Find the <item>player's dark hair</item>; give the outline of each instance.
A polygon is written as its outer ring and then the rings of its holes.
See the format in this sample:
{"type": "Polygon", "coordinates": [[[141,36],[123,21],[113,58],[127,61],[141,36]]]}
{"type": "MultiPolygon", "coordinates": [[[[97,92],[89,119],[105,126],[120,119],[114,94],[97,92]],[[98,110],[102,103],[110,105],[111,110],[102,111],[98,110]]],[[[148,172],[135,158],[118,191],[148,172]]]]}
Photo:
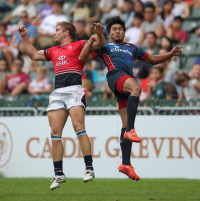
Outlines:
{"type": "Polygon", "coordinates": [[[143,15],[139,13],[135,13],[134,18],[139,18],[137,19],[143,20],[143,15]]]}
{"type": "Polygon", "coordinates": [[[148,8],[152,8],[155,13],[155,7],[153,3],[150,2],[145,5],[145,9],[148,8]]]}
{"type": "Polygon", "coordinates": [[[107,24],[106,28],[108,33],[110,33],[110,32],[112,25],[116,24],[120,24],[122,27],[125,33],[126,29],[125,26],[125,22],[118,16],[110,18],[107,24]]]}
{"type": "Polygon", "coordinates": [[[174,21],[177,20],[181,21],[182,22],[183,22],[183,18],[180,16],[176,16],[175,18],[174,16],[174,21]]]}
{"type": "Polygon", "coordinates": [[[156,32],[151,31],[153,32],[148,32],[146,35],[150,34],[154,36],[155,39],[157,39],[157,37],[155,33],[156,32]]]}
{"type": "Polygon", "coordinates": [[[163,67],[155,66],[157,67],[152,67],[151,72],[152,70],[156,70],[159,71],[162,75],[164,71],[164,68],[163,67]]]}
{"type": "Polygon", "coordinates": [[[71,35],[72,40],[74,40],[76,34],[76,30],[75,26],[71,23],[64,21],[60,22],[58,22],[56,26],[61,26],[65,32],[67,29],[69,32],[70,37],[71,35]]]}

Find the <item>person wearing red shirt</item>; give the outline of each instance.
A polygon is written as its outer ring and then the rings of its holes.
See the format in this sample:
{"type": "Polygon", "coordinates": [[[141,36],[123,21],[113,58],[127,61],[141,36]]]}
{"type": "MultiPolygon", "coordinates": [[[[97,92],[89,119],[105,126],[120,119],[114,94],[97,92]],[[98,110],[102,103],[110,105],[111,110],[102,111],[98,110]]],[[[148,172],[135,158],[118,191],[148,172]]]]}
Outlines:
{"type": "MultiPolygon", "coordinates": [[[[66,182],[66,178],[63,172],[62,165],[62,160],[64,151],[62,141],[61,142],[62,131],[69,115],[70,115],[74,129],[79,140],[84,159],[86,166],[86,172],[84,176],[84,182],[92,181],[94,177],[94,173],[92,163],[92,157],[90,141],[86,133],[84,122],[85,100],[84,90],[81,86],[81,80],[84,63],[79,61],[78,59],[82,49],[87,42],[84,40],[74,42],[76,30],[73,24],[68,22],[57,22],[56,30],[54,34],[55,42],[61,45],[38,51],[31,45],[26,35],[27,31],[24,25],[18,27],[18,31],[22,39],[22,44],[26,53],[29,55],[32,60],[39,61],[52,61],[54,67],[55,79],[55,89],[49,97],[49,105],[47,109],[49,122],[51,128],[52,150],[52,154],[54,165],[55,176],[52,181],[50,188],[52,190],[59,188],[60,183],[66,182]]],[[[95,27],[91,27],[96,34],[91,37],[87,43],[92,44],[92,50],[95,50],[103,46],[105,41],[103,34],[103,27],[99,24],[95,24],[95,27]]],[[[94,58],[97,54],[91,52],[94,58]]]]}

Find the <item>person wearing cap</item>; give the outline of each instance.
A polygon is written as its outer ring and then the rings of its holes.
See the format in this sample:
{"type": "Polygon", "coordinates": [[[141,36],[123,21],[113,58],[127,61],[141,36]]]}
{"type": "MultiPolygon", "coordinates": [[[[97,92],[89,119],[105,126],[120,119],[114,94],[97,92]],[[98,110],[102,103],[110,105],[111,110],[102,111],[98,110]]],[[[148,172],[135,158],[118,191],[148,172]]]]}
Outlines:
{"type": "Polygon", "coordinates": [[[77,20],[74,24],[75,28],[76,28],[76,32],[75,41],[84,40],[88,40],[89,38],[89,37],[85,32],[86,25],[85,20],[81,19],[77,20]]]}
{"type": "Polygon", "coordinates": [[[134,1],[132,0],[125,0],[124,6],[123,7],[124,11],[121,16],[121,17],[124,21],[127,29],[128,28],[131,27],[134,17],[135,14],[134,9],[134,1]]]}
{"type": "Polygon", "coordinates": [[[198,57],[195,61],[193,66],[192,69],[189,74],[192,78],[197,79],[200,83],[200,57],[198,57]]]}
{"type": "Polygon", "coordinates": [[[183,21],[183,18],[180,16],[176,16],[173,22],[171,27],[170,25],[166,32],[167,37],[169,37],[172,41],[176,42],[185,43],[188,39],[188,33],[184,31],[181,29],[183,21]]]}
{"type": "Polygon", "coordinates": [[[64,2],[61,0],[54,0],[53,7],[53,14],[46,16],[43,21],[40,25],[38,31],[38,44],[40,48],[44,48],[48,46],[53,46],[55,43],[53,34],[54,34],[56,27],[57,23],[63,21],[69,22],[69,21],[68,17],[62,14],[62,10],[64,2]]]}

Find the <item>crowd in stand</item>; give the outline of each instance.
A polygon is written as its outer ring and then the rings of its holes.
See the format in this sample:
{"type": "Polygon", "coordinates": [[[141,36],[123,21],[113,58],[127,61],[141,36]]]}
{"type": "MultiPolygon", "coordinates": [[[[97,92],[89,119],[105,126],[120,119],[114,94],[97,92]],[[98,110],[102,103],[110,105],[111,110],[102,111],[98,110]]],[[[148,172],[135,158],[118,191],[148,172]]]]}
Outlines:
{"type": "MultiPolygon", "coordinates": [[[[12,5],[17,5],[12,11],[8,13],[4,10],[5,15],[0,24],[0,96],[4,94],[17,95],[26,93],[33,94],[40,94],[52,91],[53,87],[54,81],[47,78],[47,71],[51,72],[53,69],[51,62],[40,63],[31,61],[24,51],[19,34],[15,31],[17,26],[21,24],[25,25],[28,31],[28,37],[31,43],[38,49],[44,49],[56,45],[53,36],[57,23],[61,21],[66,21],[74,23],[77,31],[75,40],[88,40],[93,33],[90,27],[94,22],[100,22],[105,26],[110,17],[119,16],[125,21],[126,26],[125,41],[134,44],[140,48],[142,48],[151,55],[162,54],[170,51],[175,43],[186,43],[189,37],[188,33],[182,30],[182,25],[185,19],[190,16],[190,13],[193,8],[200,8],[200,0],[134,0],[75,0],[72,8],[65,12],[69,3],[59,0],[10,0],[8,1],[3,1],[4,8],[13,8],[12,5]],[[34,74],[38,75],[34,79],[30,80],[30,75],[34,74]],[[17,23],[12,23],[12,19],[18,19],[17,23]],[[39,3],[40,7],[36,6],[39,3]]],[[[200,98],[200,58],[197,58],[193,66],[189,66],[190,70],[189,74],[180,71],[180,58],[173,56],[169,61],[153,66],[141,61],[137,60],[132,64],[134,78],[140,83],[142,90],[140,100],[178,99],[181,100],[185,97],[187,100],[200,98]]],[[[93,90],[97,88],[97,83],[103,83],[100,88],[103,99],[112,99],[114,97],[106,82],[106,76],[107,70],[105,64],[97,58],[96,60],[86,63],[83,73],[83,83],[82,85],[85,89],[87,99],[91,98],[93,90]]],[[[197,26],[194,32],[200,38],[200,27],[197,26]]],[[[105,29],[104,33],[107,40],[109,40],[105,29]]]]}

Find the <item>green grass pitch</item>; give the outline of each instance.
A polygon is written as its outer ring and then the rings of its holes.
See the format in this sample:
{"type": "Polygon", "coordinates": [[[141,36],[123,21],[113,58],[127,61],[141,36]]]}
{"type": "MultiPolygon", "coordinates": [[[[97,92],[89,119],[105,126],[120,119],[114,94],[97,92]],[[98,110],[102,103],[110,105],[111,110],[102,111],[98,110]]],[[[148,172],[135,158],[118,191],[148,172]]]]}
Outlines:
{"type": "Polygon", "coordinates": [[[84,183],[81,179],[67,179],[67,182],[60,185],[60,188],[53,191],[49,189],[51,183],[49,179],[43,178],[30,178],[26,179],[18,178],[0,178],[0,201],[69,201],[135,201],[133,200],[140,201],[153,200],[157,201],[162,200],[172,201],[179,200],[183,201],[187,200],[196,201],[200,200],[200,180],[176,179],[143,179],[139,181],[133,181],[129,179],[96,179],[93,181],[88,183],[84,183]]]}

